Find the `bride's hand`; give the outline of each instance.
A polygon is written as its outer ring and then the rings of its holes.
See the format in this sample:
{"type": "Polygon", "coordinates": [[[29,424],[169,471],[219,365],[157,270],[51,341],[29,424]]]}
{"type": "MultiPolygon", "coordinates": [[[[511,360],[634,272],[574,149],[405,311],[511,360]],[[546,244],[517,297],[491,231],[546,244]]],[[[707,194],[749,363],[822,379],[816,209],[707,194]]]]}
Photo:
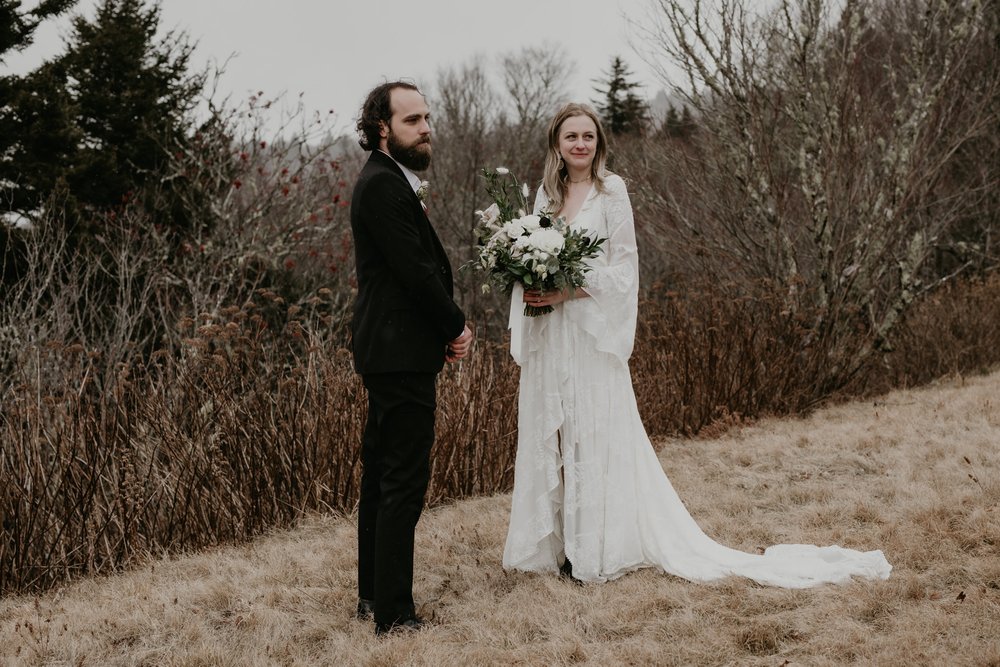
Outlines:
{"type": "Polygon", "coordinates": [[[553,306],[573,298],[571,290],[525,290],[523,298],[524,303],[533,307],[538,307],[553,306]]]}

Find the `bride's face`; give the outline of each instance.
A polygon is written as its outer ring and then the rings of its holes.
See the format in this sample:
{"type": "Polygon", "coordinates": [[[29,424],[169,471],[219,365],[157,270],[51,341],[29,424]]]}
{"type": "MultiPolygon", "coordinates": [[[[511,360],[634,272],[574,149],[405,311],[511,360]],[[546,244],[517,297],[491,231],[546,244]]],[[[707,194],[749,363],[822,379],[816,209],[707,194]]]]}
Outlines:
{"type": "Polygon", "coordinates": [[[586,115],[568,117],[562,124],[559,130],[559,151],[569,170],[579,172],[589,171],[594,158],[597,147],[597,128],[593,121],[586,115]]]}

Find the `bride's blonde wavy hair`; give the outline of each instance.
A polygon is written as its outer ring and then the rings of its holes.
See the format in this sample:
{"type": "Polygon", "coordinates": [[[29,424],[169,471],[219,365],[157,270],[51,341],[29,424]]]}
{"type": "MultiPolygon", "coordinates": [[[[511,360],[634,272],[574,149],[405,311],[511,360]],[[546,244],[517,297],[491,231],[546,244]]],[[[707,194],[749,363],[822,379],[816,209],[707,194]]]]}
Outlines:
{"type": "Polygon", "coordinates": [[[606,168],[607,152],[607,140],[599,117],[592,107],[585,104],[569,103],[560,109],[553,118],[548,129],[548,143],[542,185],[549,202],[548,212],[554,214],[559,211],[568,192],[568,175],[566,167],[559,153],[559,134],[562,124],[569,118],[583,115],[591,119],[595,124],[597,136],[597,144],[591,168],[591,175],[598,192],[604,192],[604,178],[609,173],[606,168]]]}

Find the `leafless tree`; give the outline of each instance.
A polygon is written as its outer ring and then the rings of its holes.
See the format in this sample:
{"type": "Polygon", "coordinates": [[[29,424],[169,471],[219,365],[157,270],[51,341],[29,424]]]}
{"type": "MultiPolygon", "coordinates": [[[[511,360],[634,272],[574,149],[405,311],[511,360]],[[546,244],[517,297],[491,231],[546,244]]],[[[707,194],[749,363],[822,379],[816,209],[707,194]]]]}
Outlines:
{"type": "Polygon", "coordinates": [[[524,133],[531,134],[544,129],[556,108],[566,101],[566,89],[574,67],[563,48],[556,46],[524,47],[521,51],[507,53],[501,57],[504,88],[515,112],[514,121],[524,133]]]}
{"type": "Polygon", "coordinates": [[[432,99],[432,109],[435,143],[435,154],[430,174],[432,182],[430,204],[436,227],[443,231],[451,251],[463,257],[472,238],[472,213],[479,205],[479,185],[478,172],[495,153],[494,131],[501,112],[501,102],[490,80],[489,72],[484,59],[479,56],[464,64],[452,66],[439,71],[432,99]]]}
{"type": "Polygon", "coordinates": [[[997,105],[1000,71],[983,55],[996,52],[984,7],[977,2],[879,1],[780,0],[769,14],[754,15],[745,0],[654,0],[652,19],[641,27],[664,74],[673,63],[687,79],[679,88],[697,113],[698,133],[682,150],[646,153],[650,171],[663,177],[659,187],[643,188],[641,203],[662,220],[678,268],[728,279],[741,286],[763,281],[784,293],[787,311],[809,318],[805,341],[822,338],[831,344],[828,382],[836,386],[886,345],[891,331],[916,298],[970,267],[990,249],[970,242],[947,273],[933,273],[934,258],[961,223],[982,214],[997,185],[997,105]]]}
{"type": "MultiPolygon", "coordinates": [[[[509,52],[501,56],[500,61],[504,89],[508,106],[514,113],[509,117],[505,117],[499,129],[506,137],[504,144],[507,154],[505,162],[512,167],[521,161],[543,160],[545,150],[545,134],[549,122],[558,108],[568,100],[567,88],[575,66],[561,46],[547,46],[523,47],[520,51],[509,52]]],[[[527,173],[522,169],[521,174],[527,177],[527,173]]]]}
{"type": "MultiPolygon", "coordinates": [[[[486,60],[478,56],[465,64],[440,69],[431,98],[436,153],[429,174],[431,195],[429,212],[450,255],[461,263],[471,258],[470,250],[474,241],[474,211],[488,206],[480,171],[485,167],[506,166],[529,184],[539,183],[544,155],[544,132],[551,115],[566,96],[565,89],[573,67],[561,49],[531,47],[501,56],[499,72],[502,86],[499,90],[493,83],[496,79],[486,60]]],[[[459,274],[458,286],[463,304],[475,311],[499,311],[496,295],[483,296],[478,288],[479,276],[459,274]]]]}

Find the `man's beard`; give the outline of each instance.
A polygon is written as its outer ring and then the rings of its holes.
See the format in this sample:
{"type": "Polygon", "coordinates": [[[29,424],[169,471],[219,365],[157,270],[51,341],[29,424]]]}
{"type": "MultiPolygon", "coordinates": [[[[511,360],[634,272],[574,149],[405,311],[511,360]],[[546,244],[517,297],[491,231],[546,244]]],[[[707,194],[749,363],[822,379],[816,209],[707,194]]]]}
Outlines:
{"type": "Polygon", "coordinates": [[[420,145],[426,143],[430,149],[430,142],[429,138],[422,139],[411,145],[407,146],[397,140],[394,134],[390,131],[387,137],[387,141],[388,153],[397,161],[409,169],[415,171],[423,171],[429,167],[431,160],[431,150],[421,150],[420,145]]]}

